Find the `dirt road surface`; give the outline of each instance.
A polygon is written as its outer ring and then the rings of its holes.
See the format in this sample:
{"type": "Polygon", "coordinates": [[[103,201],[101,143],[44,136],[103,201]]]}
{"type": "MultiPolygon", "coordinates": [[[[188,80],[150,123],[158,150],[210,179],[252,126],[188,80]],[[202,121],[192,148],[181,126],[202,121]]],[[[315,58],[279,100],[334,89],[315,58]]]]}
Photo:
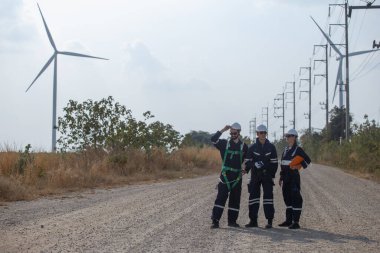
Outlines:
{"type": "MultiPolygon", "coordinates": [[[[264,229],[265,221],[262,206],[260,210],[259,228],[229,228],[226,223],[226,212],[222,217],[220,229],[210,230],[210,214],[216,194],[217,175],[193,179],[147,185],[131,186],[109,190],[97,190],[84,193],[75,193],[53,198],[45,198],[29,202],[17,202],[0,207],[0,252],[380,252],[380,184],[358,178],[333,168],[314,164],[312,168],[302,171],[302,192],[304,199],[304,209],[301,220],[302,229],[294,231],[276,226],[283,221],[285,208],[279,186],[275,187],[275,225],[273,229],[264,229]]],[[[241,211],[238,221],[242,226],[248,222],[248,195],[244,177],[241,211]]]]}

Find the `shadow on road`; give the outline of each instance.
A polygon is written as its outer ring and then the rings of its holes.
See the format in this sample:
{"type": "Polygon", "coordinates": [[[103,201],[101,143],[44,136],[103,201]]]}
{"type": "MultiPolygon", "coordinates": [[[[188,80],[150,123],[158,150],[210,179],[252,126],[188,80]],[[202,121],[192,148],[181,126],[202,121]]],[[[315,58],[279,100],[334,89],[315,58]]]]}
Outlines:
{"type": "Polygon", "coordinates": [[[232,230],[241,233],[245,233],[252,234],[252,236],[256,235],[270,237],[272,241],[277,242],[285,241],[289,240],[296,241],[302,243],[309,243],[318,241],[323,240],[332,242],[337,243],[347,243],[351,241],[358,241],[368,243],[376,243],[377,241],[368,238],[364,236],[359,236],[343,234],[339,234],[330,232],[306,228],[302,228],[298,230],[290,230],[286,228],[274,228],[270,229],[258,228],[223,228],[225,229],[232,230]]]}

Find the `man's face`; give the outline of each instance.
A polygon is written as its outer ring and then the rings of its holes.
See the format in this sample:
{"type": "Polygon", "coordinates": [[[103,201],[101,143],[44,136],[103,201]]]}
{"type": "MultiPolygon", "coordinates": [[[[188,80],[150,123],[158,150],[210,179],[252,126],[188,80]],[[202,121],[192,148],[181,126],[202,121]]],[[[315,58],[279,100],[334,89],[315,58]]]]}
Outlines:
{"type": "Polygon", "coordinates": [[[263,131],[259,131],[258,133],[257,131],[257,135],[259,139],[260,140],[265,140],[266,138],[267,132],[263,131]]]}
{"type": "Polygon", "coordinates": [[[231,139],[236,140],[239,136],[239,132],[238,131],[234,129],[230,129],[230,131],[231,139]]]}

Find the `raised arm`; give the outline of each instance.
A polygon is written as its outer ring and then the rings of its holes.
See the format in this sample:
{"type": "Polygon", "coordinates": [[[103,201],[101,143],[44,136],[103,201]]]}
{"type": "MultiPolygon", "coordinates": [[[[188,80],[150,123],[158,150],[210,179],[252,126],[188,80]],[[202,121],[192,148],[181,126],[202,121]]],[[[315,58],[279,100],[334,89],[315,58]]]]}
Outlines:
{"type": "Polygon", "coordinates": [[[224,132],[231,128],[230,127],[229,125],[226,125],[222,130],[218,131],[211,137],[211,141],[215,147],[219,150],[221,150],[224,146],[223,140],[220,139],[221,136],[223,132],[224,132]]]}

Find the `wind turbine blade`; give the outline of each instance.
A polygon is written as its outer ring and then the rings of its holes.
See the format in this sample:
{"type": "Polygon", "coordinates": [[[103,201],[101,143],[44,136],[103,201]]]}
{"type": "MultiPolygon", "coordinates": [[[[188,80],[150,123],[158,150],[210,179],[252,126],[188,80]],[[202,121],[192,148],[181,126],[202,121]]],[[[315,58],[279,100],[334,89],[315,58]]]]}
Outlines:
{"type": "Polygon", "coordinates": [[[354,56],[368,53],[373,52],[379,51],[380,49],[375,49],[377,50],[370,50],[360,51],[349,53],[348,56],[354,56]]]}
{"type": "Polygon", "coordinates": [[[109,59],[98,57],[88,55],[76,53],[63,51],[61,52],[57,52],[60,54],[72,56],[82,57],[91,58],[99,59],[104,60],[109,60],[109,59]]]}
{"type": "Polygon", "coordinates": [[[329,37],[321,28],[313,18],[314,17],[310,16],[313,21],[317,26],[322,33],[323,35],[326,39],[330,45],[338,55],[342,56],[342,54],[339,50],[334,44],[329,37]]]}
{"type": "Polygon", "coordinates": [[[342,77],[342,68],[343,58],[340,58],[339,63],[337,76],[336,81],[335,90],[334,88],[334,93],[332,101],[333,103],[335,98],[337,88],[339,84],[340,85],[343,82],[342,77]]]}
{"type": "Polygon", "coordinates": [[[27,89],[26,92],[27,92],[39,77],[46,69],[50,64],[53,60],[55,58],[56,54],[52,54],[54,55],[52,56],[51,57],[44,66],[33,81],[27,89]]]}
{"type": "Polygon", "coordinates": [[[49,30],[43,15],[41,10],[38,4],[37,2],[37,4],[42,18],[45,28],[46,31],[50,42],[55,51],[57,51],[57,49],[52,37],[52,36],[49,30]]]}

